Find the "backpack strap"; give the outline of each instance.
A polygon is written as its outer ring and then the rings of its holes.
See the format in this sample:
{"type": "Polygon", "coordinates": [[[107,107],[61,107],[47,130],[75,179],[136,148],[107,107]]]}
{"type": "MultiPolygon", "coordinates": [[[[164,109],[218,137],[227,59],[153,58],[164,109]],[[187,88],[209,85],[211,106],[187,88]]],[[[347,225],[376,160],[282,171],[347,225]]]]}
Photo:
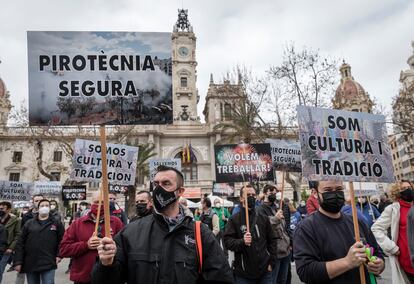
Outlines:
{"type": "Polygon", "coordinates": [[[201,229],[201,221],[195,221],[194,226],[195,224],[195,231],[194,229],[195,235],[196,250],[198,261],[198,271],[200,274],[202,270],[202,266],[203,252],[202,248],[201,229]]]}

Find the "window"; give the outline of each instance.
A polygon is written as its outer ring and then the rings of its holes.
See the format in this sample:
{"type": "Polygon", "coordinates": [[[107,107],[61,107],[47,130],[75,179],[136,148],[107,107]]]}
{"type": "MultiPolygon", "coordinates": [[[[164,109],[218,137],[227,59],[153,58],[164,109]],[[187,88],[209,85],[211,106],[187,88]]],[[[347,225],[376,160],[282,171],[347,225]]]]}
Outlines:
{"type": "Polygon", "coordinates": [[[9,181],[13,181],[17,182],[20,181],[20,173],[10,173],[9,177],[9,181]]]}
{"type": "MultiPolygon", "coordinates": [[[[181,171],[184,177],[184,180],[187,181],[194,180],[198,180],[198,173],[197,160],[194,154],[193,153],[191,160],[193,161],[189,164],[186,164],[182,163],[181,171]]],[[[180,159],[182,159],[183,155],[183,153],[181,150],[175,157],[175,158],[180,159]]]]}
{"type": "Polygon", "coordinates": [[[53,161],[56,162],[61,162],[62,160],[62,151],[54,151],[53,161]]]}
{"type": "Polygon", "coordinates": [[[181,77],[181,87],[187,87],[187,77],[181,77]]]}
{"type": "Polygon", "coordinates": [[[54,177],[53,180],[56,181],[60,181],[61,177],[61,173],[59,172],[51,172],[50,174],[54,177]]]}
{"type": "Polygon", "coordinates": [[[13,154],[12,162],[13,161],[15,163],[20,163],[22,160],[22,152],[20,151],[15,151],[13,154]]]}
{"type": "Polygon", "coordinates": [[[232,113],[231,106],[229,103],[225,103],[224,108],[224,116],[225,120],[231,120],[232,113]]]}

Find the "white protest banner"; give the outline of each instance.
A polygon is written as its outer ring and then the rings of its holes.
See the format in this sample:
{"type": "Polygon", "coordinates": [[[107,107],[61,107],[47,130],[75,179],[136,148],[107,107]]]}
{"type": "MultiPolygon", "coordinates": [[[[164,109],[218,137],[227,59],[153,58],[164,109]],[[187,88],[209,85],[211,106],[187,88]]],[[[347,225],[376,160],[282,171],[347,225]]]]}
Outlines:
{"type": "Polygon", "coordinates": [[[150,159],[149,162],[150,179],[151,181],[154,179],[158,166],[162,166],[160,165],[171,167],[176,169],[179,171],[181,171],[181,159],[178,159],[172,158],[170,159],[150,159]]]}
{"type": "Polygon", "coordinates": [[[234,197],[235,190],[234,187],[234,183],[213,183],[212,194],[215,196],[221,196],[234,197]]]}
{"type": "Polygon", "coordinates": [[[38,181],[34,182],[34,187],[33,194],[41,194],[47,196],[60,196],[62,191],[62,184],[58,181],[38,181]]]}
{"type": "Polygon", "coordinates": [[[30,202],[31,200],[33,188],[33,184],[31,183],[23,182],[1,181],[0,182],[0,200],[17,201],[19,201],[30,202]]]}
{"type": "Polygon", "coordinates": [[[300,137],[302,160],[302,173],[304,178],[308,180],[331,180],[371,182],[394,182],[393,168],[390,148],[387,141],[387,134],[384,116],[358,112],[298,106],[299,137],[300,137]]]}
{"type": "Polygon", "coordinates": [[[172,76],[171,72],[172,58],[172,48],[171,33],[147,32],[45,31],[27,31],[28,52],[29,94],[29,125],[111,125],[164,124],[172,123],[173,119],[172,104],[172,76]]]}
{"type": "Polygon", "coordinates": [[[301,158],[300,143],[294,140],[265,139],[265,142],[270,144],[271,148],[273,166],[274,170],[280,171],[295,172],[302,172],[301,162],[301,158]]]}
{"type": "MultiPolygon", "coordinates": [[[[379,184],[377,183],[365,182],[363,183],[356,183],[354,186],[354,195],[357,197],[366,196],[379,195],[380,193],[378,187],[379,184]]],[[[346,189],[349,191],[349,188],[346,189]]]]}
{"type": "MultiPolygon", "coordinates": [[[[108,173],[107,175],[109,183],[120,185],[132,185],[135,183],[136,169],[138,154],[138,147],[107,143],[107,159],[108,173]]],[[[89,182],[93,181],[97,182],[101,181],[102,175],[101,152],[101,146],[99,141],[93,141],[80,139],[76,139],[73,160],[73,169],[71,173],[71,179],[77,181],[85,181],[89,182]]]]}
{"type": "Polygon", "coordinates": [[[13,201],[12,204],[13,204],[13,208],[17,208],[21,209],[22,208],[27,207],[31,208],[32,204],[31,201],[13,201]]]}

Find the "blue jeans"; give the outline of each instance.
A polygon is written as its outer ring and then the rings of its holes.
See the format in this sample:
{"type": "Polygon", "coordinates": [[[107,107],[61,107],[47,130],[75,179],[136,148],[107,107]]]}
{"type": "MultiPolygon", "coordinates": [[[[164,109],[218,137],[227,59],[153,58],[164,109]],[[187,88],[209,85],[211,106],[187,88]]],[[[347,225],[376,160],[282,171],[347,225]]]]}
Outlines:
{"type": "Polygon", "coordinates": [[[11,254],[0,254],[0,283],[2,282],[2,278],[4,271],[11,256],[11,254]]]}
{"type": "Polygon", "coordinates": [[[235,283],[238,284],[272,284],[272,272],[267,272],[259,279],[255,280],[243,278],[236,275],[235,278],[235,283]]]}
{"type": "Polygon", "coordinates": [[[28,284],[54,284],[55,272],[55,270],[53,269],[51,270],[50,270],[39,272],[26,273],[28,284]]]}
{"type": "Polygon", "coordinates": [[[276,263],[274,268],[272,272],[272,283],[283,284],[285,284],[287,280],[288,272],[288,268],[290,264],[291,257],[290,253],[289,255],[283,258],[279,259],[276,260],[276,263]]]}

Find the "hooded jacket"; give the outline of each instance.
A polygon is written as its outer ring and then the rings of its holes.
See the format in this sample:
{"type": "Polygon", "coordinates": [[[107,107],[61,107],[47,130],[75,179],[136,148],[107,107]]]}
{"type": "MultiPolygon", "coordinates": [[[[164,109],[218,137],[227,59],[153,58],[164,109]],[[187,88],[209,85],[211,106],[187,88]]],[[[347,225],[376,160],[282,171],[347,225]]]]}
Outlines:
{"type": "Polygon", "coordinates": [[[45,271],[57,268],[56,258],[59,254],[58,253],[59,244],[62,239],[64,232],[63,224],[59,221],[54,220],[50,215],[44,224],[40,222],[37,216],[36,217],[27,221],[23,227],[15,248],[14,265],[22,265],[22,272],[28,273],[29,272],[36,272],[45,271]]]}
{"type": "MultiPolygon", "coordinates": [[[[153,214],[130,223],[114,238],[117,248],[117,252],[112,266],[103,266],[98,260],[92,273],[92,283],[101,284],[123,283],[134,284],[143,283],[147,284],[182,283],[197,283],[199,275],[194,232],[194,222],[190,216],[184,216],[182,220],[172,228],[166,221],[163,216],[154,212],[153,214]]],[[[203,251],[203,259],[201,275],[205,283],[233,283],[232,273],[224,254],[211,231],[205,225],[201,223],[201,232],[203,251]]]]}
{"type": "Polygon", "coordinates": [[[246,218],[245,210],[241,210],[240,212],[230,217],[225,230],[223,239],[225,246],[228,250],[234,251],[235,255],[233,266],[234,271],[237,276],[248,279],[259,279],[267,271],[269,263],[273,268],[274,264],[274,258],[270,255],[276,255],[277,251],[277,241],[275,233],[271,228],[269,218],[263,215],[255,213],[255,210],[249,210],[249,218],[250,230],[252,237],[252,242],[250,246],[246,246],[243,237],[247,230],[246,225],[246,218]]]}

